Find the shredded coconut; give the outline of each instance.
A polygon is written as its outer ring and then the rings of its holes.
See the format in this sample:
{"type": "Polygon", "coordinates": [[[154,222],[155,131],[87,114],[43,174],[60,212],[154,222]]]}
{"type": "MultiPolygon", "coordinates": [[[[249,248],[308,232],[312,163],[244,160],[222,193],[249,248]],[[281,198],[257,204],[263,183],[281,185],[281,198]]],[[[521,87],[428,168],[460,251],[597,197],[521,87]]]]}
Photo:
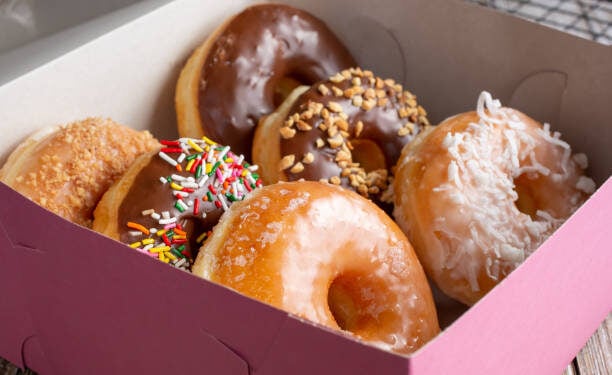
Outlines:
{"type": "Polygon", "coordinates": [[[457,187],[461,187],[461,183],[459,179],[457,163],[453,161],[449,163],[448,170],[448,180],[454,183],[457,187]]]}
{"type": "Polygon", "coordinates": [[[588,167],[588,159],[586,155],[587,154],[581,153],[575,153],[572,158],[580,168],[584,170],[585,169],[588,167]]]}
{"type": "MultiPolygon", "coordinates": [[[[467,280],[473,291],[479,290],[478,279],[479,269],[483,267],[490,278],[498,280],[517,266],[541,244],[566,218],[556,218],[552,211],[538,210],[533,218],[517,209],[515,202],[519,196],[515,188],[514,179],[524,174],[531,180],[541,176],[563,183],[569,180],[577,165],[584,169],[588,165],[585,154],[577,154],[572,159],[570,145],[561,140],[558,132],[551,133],[549,124],[533,129],[525,123],[512,111],[505,108],[487,92],[482,92],[478,100],[476,110],[479,117],[478,123],[471,123],[464,131],[446,135],[441,143],[451,157],[447,169],[447,182],[433,188],[439,199],[446,199],[461,225],[453,225],[453,219],[436,218],[433,230],[443,247],[447,248],[442,268],[450,269],[454,277],[467,280]],[[546,151],[538,150],[544,142],[557,149],[561,160],[547,156],[546,151]]],[[[568,193],[568,203],[574,205],[582,201],[579,196],[580,192],[591,193],[597,188],[590,178],[582,176],[575,182],[577,191],[568,193]]]]}
{"type": "Polygon", "coordinates": [[[585,176],[580,176],[577,183],[576,184],[576,188],[579,190],[584,192],[588,194],[592,194],[596,189],[596,185],[594,181],[590,178],[585,176]]]}

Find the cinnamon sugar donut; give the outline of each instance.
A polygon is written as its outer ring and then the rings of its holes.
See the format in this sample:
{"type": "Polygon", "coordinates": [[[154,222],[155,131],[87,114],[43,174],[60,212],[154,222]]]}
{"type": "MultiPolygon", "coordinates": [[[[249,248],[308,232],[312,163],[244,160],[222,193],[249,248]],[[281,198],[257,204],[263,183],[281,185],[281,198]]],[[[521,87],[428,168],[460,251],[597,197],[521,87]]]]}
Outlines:
{"type": "Polygon", "coordinates": [[[415,96],[393,80],[376,77],[371,71],[351,68],[337,74],[308,88],[304,87],[297,88],[275,112],[261,120],[256,130],[253,149],[253,159],[262,169],[262,178],[266,184],[282,181],[307,180],[323,180],[352,189],[369,198],[379,202],[392,175],[391,168],[395,165],[403,147],[422,131],[429,123],[424,109],[417,102],[415,96]]]}
{"type": "Polygon", "coordinates": [[[371,202],[348,190],[320,182],[302,181],[265,186],[231,207],[221,219],[214,232],[201,249],[192,272],[199,276],[230,287],[245,295],[255,298],[306,319],[337,329],[341,329],[373,345],[404,354],[412,352],[439,333],[436,312],[430,289],[421,266],[404,234],[386,214],[371,202]]]}
{"type": "Polygon", "coordinates": [[[109,119],[88,118],[84,120],[61,126],[46,128],[34,134],[16,148],[0,171],[0,180],[15,190],[47,209],[73,222],[87,227],[91,227],[93,210],[101,197],[108,188],[133,162],[137,157],[157,147],[157,142],[147,131],[139,132],[118,124],[109,119]]]}
{"type": "Polygon", "coordinates": [[[585,154],[572,154],[570,146],[560,139],[559,132],[551,133],[548,124],[542,125],[517,110],[503,107],[487,93],[483,91],[478,101],[477,111],[465,113],[449,118],[417,139],[404,150],[397,167],[394,183],[395,203],[394,216],[414,246],[427,273],[446,294],[468,305],[476,302],[520,264],[578,208],[595,189],[595,182],[582,174],[588,163],[585,154]]]}
{"type": "Polygon", "coordinates": [[[175,99],[179,134],[183,137],[199,138],[204,135],[221,143],[231,146],[234,151],[250,158],[253,131],[260,117],[273,111],[293,88],[301,84],[310,84],[328,77],[341,70],[355,65],[355,61],[344,46],[322,21],[304,11],[280,4],[260,4],[248,8],[225,22],[193,52],[182,71],[177,84],[175,99]]]}

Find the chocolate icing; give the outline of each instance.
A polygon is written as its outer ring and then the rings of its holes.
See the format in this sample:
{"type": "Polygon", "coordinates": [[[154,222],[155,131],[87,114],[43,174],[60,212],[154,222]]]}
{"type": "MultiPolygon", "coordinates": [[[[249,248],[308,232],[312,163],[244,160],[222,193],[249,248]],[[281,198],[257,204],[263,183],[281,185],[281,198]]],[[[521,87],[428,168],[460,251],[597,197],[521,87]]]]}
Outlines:
{"type": "MultiPolygon", "coordinates": [[[[194,259],[200,246],[196,241],[197,237],[202,233],[211,230],[218,221],[223,212],[223,208],[218,208],[211,202],[200,201],[200,212],[206,212],[206,219],[200,215],[196,217],[190,209],[182,213],[174,207],[175,200],[168,185],[160,182],[159,177],[165,177],[175,174],[187,177],[191,174],[184,172],[180,173],[165,161],[155,154],[150,161],[137,175],[133,184],[119,207],[118,216],[118,227],[120,236],[119,241],[129,244],[135,241],[134,237],[128,233],[132,230],[125,225],[129,221],[137,222],[148,228],[159,228],[158,222],[149,215],[143,216],[141,212],[152,208],[158,213],[168,211],[171,217],[176,216],[188,235],[189,240],[184,246],[194,259]]],[[[201,197],[206,194],[211,179],[202,188],[196,189],[194,196],[201,197]]]]}
{"type": "Polygon", "coordinates": [[[138,170],[132,184],[120,203],[117,214],[117,226],[119,239],[140,251],[179,268],[188,269],[204,239],[218,222],[223,212],[231,206],[232,202],[244,199],[249,192],[262,185],[257,174],[251,172],[258,168],[243,162],[244,158],[233,153],[228,146],[219,145],[204,137],[203,139],[181,138],[176,141],[161,140],[163,147],[157,155],[153,155],[143,162],[144,166],[138,170]]]}
{"type": "Polygon", "coordinates": [[[306,12],[287,6],[275,4],[265,4],[250,7],[232,19],[213,45],[202,69],[199,97],[199,107],[204,133],[218,142],[230,145],[235,152],[250,156],[254,128],[261,116],[271,113],[276,107],[274,101],[275,89],[282,77],[289,77],[308,85],[331,76],[341,70],[355,65],[355,61],[346,49],[324,23],[306,12]]]}
{"type": "MultiPolygon", "coordinates": [[[[310,163],[303,163],[304,169],[298,172],[292,172],[288,167],[284,172],[286,179],[292,181],[301,179],[312,180],[329,179],[333,176],[340,177],[344,168],[335,160],[341,147],[333,148],[328,141],[331,136],[328,131],[320,128],[324,121],[322,114],[306,115],[309,110],[314,108],[313,103],[317,103],[337,119],[342,115],[346,117],[348,128],[343,139],[348,144],[357,140],[369,140],[376,144],[384,156],[388,176],[399,158],[402,148],[416,136],[428,122],[424,109],[416,104],[416,97],[391,80],[384,80],[374,77],[371,72],[358,69],[349,69],[327,80],[315,84],[301,95],[294,103],[289,112],[289,118],[294,117],[290,126],[297,131],[291,138],[281,137],[280,148],[281,158],[286,155],[295,155],[295,162],[299,161],[308,153],[314,154],[314,160],[310,163]],[[384,100],[380,103],[378,95],[373,98],[376,104],[370,109],[366,110],[352,102],[357,95],[365,102],[368,89],[375,94],[382,96],[380,91],[384,91],[384,100]],[[297,116],[313,130],[303,131],[296,126],[297,116]],[[331,101],[338,104],[342,111],[336,113],[329,109],[331,101]],[[356,125],[360,120],[363,124],[363,130],[357,132],[356,125]],[[409,123],[410,131],[404,133],[400,131],[409,123]],[[317,139],[325,141],[321,148],[316,145],[317,139]]],[[[339,183],[346,187],[350,187],[348,176],[342,176],[339,183]]],[[[286,120],[283,126],[290,125],[286,120]]],[[[377,196],[379,192],[370,195],[377,196]]]]}

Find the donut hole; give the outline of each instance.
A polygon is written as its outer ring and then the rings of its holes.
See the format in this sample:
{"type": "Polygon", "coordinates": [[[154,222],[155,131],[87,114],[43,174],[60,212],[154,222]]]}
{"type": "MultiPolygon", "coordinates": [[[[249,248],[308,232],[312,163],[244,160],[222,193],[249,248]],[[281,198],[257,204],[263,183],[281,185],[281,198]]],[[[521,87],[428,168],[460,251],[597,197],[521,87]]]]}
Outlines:
{"type": "Polygon", "coordinates": [[[335,278],[330,285],[328,292],[328,306],[330,311],[339,327],[343,330],[362,335],[363,331],[369,331],[372,327],[376,327],[380,330],[381,319],[384,319],[384,313],[377,312],[381,306],[386,306],[386,294],[380,280],[376,279],[370,275],[343,274],[335,278]]]}
{"type": "Polygon", "coordinates": [[[523,174],[514,179],[514,189],[518,196],[517,200],[514,201],[515,205],[519,211],[530,216],[534,221],[536,218],[536,212],[545,208],[540,206],[535,195],[532,187],[534,182],[525,175],[523,174]]]}
{"type": "Polygon", "coordinates": [[[353,161],[359,163],[362,168],[367,172],[368,172],[380,169],[386,169],[386,163],[385,156],[381,148],[373,141],[365,139],[352,139],[351,143],[353,147],[352,154],[353,161]]]}
{"type": "Polygon", "coordinates": [[[293,90],[307,81],[298,75],[290,74],[279,78],[274,86],[273,95],[273,102],[275,107],[279,107],[290,94],[293,90]]]}

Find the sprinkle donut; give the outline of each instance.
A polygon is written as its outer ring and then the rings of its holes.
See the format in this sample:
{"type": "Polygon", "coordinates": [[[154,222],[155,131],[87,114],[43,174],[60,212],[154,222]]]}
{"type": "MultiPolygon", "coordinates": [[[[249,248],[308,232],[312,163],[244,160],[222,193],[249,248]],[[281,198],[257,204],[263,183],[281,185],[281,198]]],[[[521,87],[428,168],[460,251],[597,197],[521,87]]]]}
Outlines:
{"type": "Polygon", "coordinates": [[[280,183],[263,187],[236,204],[226,213],[200,251],[192,272],[196,275],[227,286],[247,296],[255,298],[301,317],[335,329],[339,329],[372,345],[403,354],[411,353],[431,339],[439,332],[436,311],[431,292],[421,265],[405,236],[393,221],[372,202],[347,189],[312,181],[280,183]]]}
{"type": "Polygon", "coordinates": [[[49,127],[38,131],[23,142],[14,150],[0,171],[0,180],[33,201],[52,212],[74,223],[90,228],[93,220],[93,211],[104,193],[129,167],[136,158],[157,148],[159,144],[147,130],[140,132],[119,124],[110,119],[96,118],[89,118],[64,125],[49,127]]]}
{"type": "Polygon", "coordinates": [[[174,141],[161,141],[163,147],[138,159],[119,181],[106,192],[95,211],[94,230],[125,243],[143,253],[179,268],[188,269],[202,243],[211,232],[222,214],[234,202],[244,199],[249,192],[262,185],[255,171],[257,167],[244,162],[244,158],[231,152],[229,146],[222,146],[206,138],[202,140],[185,138],[174,141]]]}
{"type": "Polygon", "coordinates": [[[199,47],[192,54],[182,71],[177,84],[175,99],[179,134],[184,137],[200,137],[204,135],[231,146],[234,151],[250,158],[253,132],[259,118],[272,112],[293,88],[302,84],[308,85],[328,77],[343,69],[357,65],[346,48],[323,22],[306,12],[285,5],[275,4],[260,4],[248,8],[225,22],[199,47]]]}
{"type": "Polygon", "coordinates": [[[417,102],[415,96],[393,80],[376,77],[369,71],[351,67],[309,88],[298,87],[275,112],[261,120],[254,138],[253,159],[262,169],[262,179],[268,184],[278,181],[309,180],[321,180],[351,188],[366,197],[379,201],[382,194],[387,188],[391,174],[390,170],[395,164],[405,144],[411,141],[429,123],[424,109],[417,102]]]}
{"type": "Polygon", "coordinates": [[[395,204],[394,217],[412,243],[429,277],[448,295],[471,306],[503,279],[532,253],[576,210],[595,189],[595,182],[582,174],[588,163],[585,154],[572,154],[570,146],[561,139],[558,132],[551,132],[548,124],[542,125],[517,110],[505,108],[484,91],[478,99],[477,111],[465,113],[450,118],[425,133],[405,148],[398,164],[394,182],[395,204]]]}

